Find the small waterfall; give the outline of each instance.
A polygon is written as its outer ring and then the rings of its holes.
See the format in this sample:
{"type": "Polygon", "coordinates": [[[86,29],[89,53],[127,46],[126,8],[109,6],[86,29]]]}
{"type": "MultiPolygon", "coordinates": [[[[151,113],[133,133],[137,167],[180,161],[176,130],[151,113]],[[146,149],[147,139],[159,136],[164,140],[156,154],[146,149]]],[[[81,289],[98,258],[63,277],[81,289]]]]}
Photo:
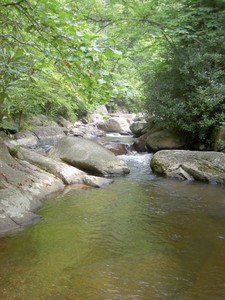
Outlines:
{"type": "Polygon", "coordinates": [[[151,168],[150,167],[150,162],[152,155],[151,153],[145,153],[129,152],[128,150],[128,154],[124,155],[120,155],[119,158],[123,160],[129,167],[131,171],[129,176],[128,177],[133,179],[137,181],[143,181],[154,180],[155,176],[152,172],[151,168]]]}

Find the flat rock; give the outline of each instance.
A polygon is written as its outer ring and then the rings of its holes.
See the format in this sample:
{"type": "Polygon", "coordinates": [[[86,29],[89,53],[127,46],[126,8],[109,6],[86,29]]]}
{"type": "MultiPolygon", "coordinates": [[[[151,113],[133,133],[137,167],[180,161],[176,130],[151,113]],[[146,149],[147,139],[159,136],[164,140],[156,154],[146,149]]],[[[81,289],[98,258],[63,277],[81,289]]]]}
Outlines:
{"type": "Polygon", "coordinates": [[[81,177],[86,173],[82,171],[65,163],[53,159],[40,154],[34,151],[23,148],[22,147],[19,151],[20,155],[21,154],[23,159],[47,172],[52,174],[58,177],[66,184],[73,184],[80,183],[82,182],[81,177]]]}

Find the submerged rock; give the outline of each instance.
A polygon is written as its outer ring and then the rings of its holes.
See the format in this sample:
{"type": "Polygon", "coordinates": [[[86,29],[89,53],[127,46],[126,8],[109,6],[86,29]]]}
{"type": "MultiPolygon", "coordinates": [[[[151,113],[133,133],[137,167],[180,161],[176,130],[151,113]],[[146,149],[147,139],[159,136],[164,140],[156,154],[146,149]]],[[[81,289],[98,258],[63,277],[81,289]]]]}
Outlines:
{"type": "Polygon", "coordinates": [[[123,161],[116,157],[113,153],[106,149],[102,146],[92,141],[83,138],[71,137],[65,137],[58,142],[49,152],[48,156],[55,159],[60,159],[65,162],[80,169],[89,173],[95,173],[100,174],[106,176],[123,175],[129,173],[129,169],[123,161]]]}
{"type": "Polygon", "coordinates": [[[161,150],[153,155],[151,162],[151,167],[153,172],[170,177],[189,180],[195,180],[212,183],[218,183],[225,184],[225,154],[220,152],[205,152],[197,151],[175,150],[161,150]]]}
{"type": "Polygon", "coordinates": [[[103,147],[109,150],[117,156],[118,155],[120,155],[127,154],[128,150],[127,151],[128,146],[125,144],[124,144],[117,142],[104,142],[106,143],[101,143],[103,147]]]}

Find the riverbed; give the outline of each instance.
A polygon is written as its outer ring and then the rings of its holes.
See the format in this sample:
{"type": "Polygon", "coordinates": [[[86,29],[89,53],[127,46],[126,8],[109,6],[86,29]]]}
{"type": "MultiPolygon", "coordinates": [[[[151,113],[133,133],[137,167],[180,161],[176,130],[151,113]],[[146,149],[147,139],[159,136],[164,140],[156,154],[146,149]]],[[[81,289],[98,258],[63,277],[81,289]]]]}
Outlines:
{"type": "Polygon", "coordinates": [[[77,186],[70,186],[64,192],[45,202],[45,207],[38,213],[44,218],[40,223],[34,224],[15,234],[0,239],[0,299],[47,300],[109,300],[113,299],[152,300],[159,299],[176,300],[213,300],[225,299],[225,190],[223,186],[166,179],[153,175],[149,167],[150,154],[131,153],[122,157],[132,169],[130,175],[115,179],[114,183],[99,189],[90,188],[82,189],[77,186]]]}

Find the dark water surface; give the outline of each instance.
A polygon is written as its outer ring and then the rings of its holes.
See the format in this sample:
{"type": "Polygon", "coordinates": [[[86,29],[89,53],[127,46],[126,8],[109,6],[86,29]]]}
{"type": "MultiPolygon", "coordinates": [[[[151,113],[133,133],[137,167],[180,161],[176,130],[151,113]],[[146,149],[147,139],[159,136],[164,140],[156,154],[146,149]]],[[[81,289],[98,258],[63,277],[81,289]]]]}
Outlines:
{"type": "Polygon", "coordinates": [[[0,299],[47,300],[55,300],[73,299],[78,300],[137,299],[152,300],[150,299],[186,300],[190,299],[203,300],[211,299],[219,300],[225,299],[225,191],[223,187],[204,184],[183,182],[155,177],[149,169],[149,155],[131,155],[124,158],[133,170],[128,177],[115,179],[115,183],[101,189],[92,189],[80,190],[70,187],[61,195],[56,198],[48,200],[40,213],[45,218],[42,222],[28,227],[23,231],[11,236],[0,239],[0,299]]]}

